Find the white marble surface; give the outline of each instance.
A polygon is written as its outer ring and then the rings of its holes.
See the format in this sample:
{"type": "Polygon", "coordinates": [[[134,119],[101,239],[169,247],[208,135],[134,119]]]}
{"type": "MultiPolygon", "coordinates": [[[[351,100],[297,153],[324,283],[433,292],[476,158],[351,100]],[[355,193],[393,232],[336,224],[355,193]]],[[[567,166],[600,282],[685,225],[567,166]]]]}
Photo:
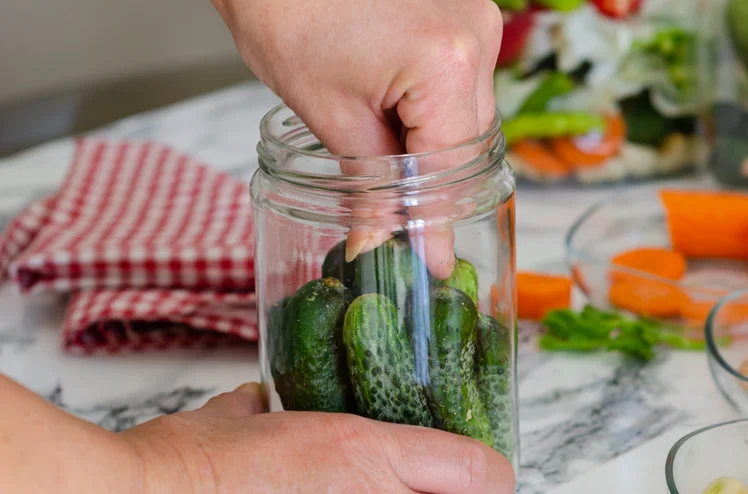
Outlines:
{"type": "MultiPolygon", "coordinates": [[[[576,356],[538,353],[534,344],[534,327],[522,328],[519,363],[521,448],[522,452],[518,492],[562,494],[573,493],[658,494],[668,492],[663,478],[666,452],[678,438],[695,428],[736,416],[711,383],[704,354],[662,352],[655,362],[642,366],[614,355],[576,356]]],[[[62,354],[58,334],[65,301],[53,295],[24,300],[9,286],[0,284],[0,370],[68,410],[116,431],[160,414],[199,406],[213,394],[259,378],[256,352],[245,350],[200,351],[107,357],[74,357],[62,354]]],[[[242,85],[148,114],[129,118],[95,132],[110,137],[157,140],[171,145],[235,175],[247,179],[255,168],[259,118],[279,100],[261,85],[242,85]]],[[[589,205],[611,193],[611,189],[583,190],[542,190],[520,187],[517,199],[518,268],[563,271],[563,235],[576,216],[589,205]]],[[[22,207],[55,190],[63,178],[73,150],[72,139],[63,139],[0,161],[0,230],[22,207]]]]}

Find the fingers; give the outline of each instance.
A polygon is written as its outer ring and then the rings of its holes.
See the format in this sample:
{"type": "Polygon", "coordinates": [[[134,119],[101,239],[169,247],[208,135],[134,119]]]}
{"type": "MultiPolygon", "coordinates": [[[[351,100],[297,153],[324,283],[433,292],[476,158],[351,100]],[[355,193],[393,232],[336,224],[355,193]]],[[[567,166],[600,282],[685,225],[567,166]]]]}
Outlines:
{"type": "Polygon", "coordinates": [[[200,410],[210,413],[215,413],[226,417],[237,418],[245,417],[262,413],[266,410],[266,402],[263,388],[257,383],[252,382],[240,386],[232,392],[221,394],[210,399],[200,410]]]}
{"type": "Polygon", "coordinates": [[[506,458],[484,444],[466,437],[431,429],[415,427],[384,424],[395,449],[392,461],[392,468],[406,486],[415,491],[432,494],[512,494],[515,488],[515,479],[512,467],[506,458]]]}
{"type": "Polygon", "coordinates": [[[484,23],[484,30],[482,34],[482,49],[481,64],[478,71],[477,92],[479,131],[484,133],[491,125],[495,117],[496,110],[494,84],[494,73],[501,45],[503,30],[503,19],[496,3],[491,0],[485,0],[484,5],[486,12],[482,19],[484,23]]]}

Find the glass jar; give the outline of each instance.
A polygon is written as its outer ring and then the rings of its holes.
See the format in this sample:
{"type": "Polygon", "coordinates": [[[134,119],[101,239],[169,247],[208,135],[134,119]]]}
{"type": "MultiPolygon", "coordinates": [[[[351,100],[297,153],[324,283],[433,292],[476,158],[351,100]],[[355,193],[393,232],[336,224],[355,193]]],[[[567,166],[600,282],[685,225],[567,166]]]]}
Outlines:
{"type": "Polygon", "coordinates": [[[708,93],[709,105],[704,114],[704,127],[706,140],[710,150],[707,160],[707,167],[717,181],[728,186],[737,187],[748,187],[748,0],[700,0],[700,17],[704,22],[702,36],[701,62],[700,73],[703,78],[703,90],[708,93]]]}
{"type": "Polygon", "coordinates": [[[439,152],[397,156],[357,158],[330,155],[299,118],[283,105],[264,116],[258,148],[259,168],[251,181],[256,233],[256,264],[262,376],[270,411],[290,410],[352,413],[382,421],[434,427],[480,439],[508,457],[516,467],[517,449],[515,248],[514,235],[514,174],[503,158],[504,141],[498,116],[490,129],[474,141],[439,152]],[[453,231],[454,270],[438,264],[439,278],[423,262],[434,257],[434,239],[450,239],[453,231]],[[346,262],[346,239],[364,231],[378,238],[378,246],[346,262]]]}
{"type": "Polygon", "coordinates": [[[591,186],[644,181],[691,173],[696,170],[702,143],[697,131],[699,100],[697,88],[696,59],[698,23],[695,14],[695,0],[496,0],[503,9],[505,25],[501,52],[495,74],[495,87],[497,106],[504,120],[503,131],[507,140],[506,158],[522,184],[591,186]]]}

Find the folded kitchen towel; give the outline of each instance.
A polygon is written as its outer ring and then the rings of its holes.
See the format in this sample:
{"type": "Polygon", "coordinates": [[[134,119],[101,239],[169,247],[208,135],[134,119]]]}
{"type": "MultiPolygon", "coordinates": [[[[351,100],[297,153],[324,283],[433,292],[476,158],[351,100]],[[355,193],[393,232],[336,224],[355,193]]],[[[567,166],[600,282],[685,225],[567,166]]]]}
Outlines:
{"type": "Polygon", "coordinates": [[[66,350],[88,353],[214,344],[220,341],[257,339],[252,212],[248,184],[204,165],[164,145],[148,142],[116,142],[95,138],[78,139],[75,156],[61,189],[53,196],[31,206],[0,233],[0,279],[6,273],[23,294],[50,291],[73,293],[63,324],[63,345],[66,350]]]}

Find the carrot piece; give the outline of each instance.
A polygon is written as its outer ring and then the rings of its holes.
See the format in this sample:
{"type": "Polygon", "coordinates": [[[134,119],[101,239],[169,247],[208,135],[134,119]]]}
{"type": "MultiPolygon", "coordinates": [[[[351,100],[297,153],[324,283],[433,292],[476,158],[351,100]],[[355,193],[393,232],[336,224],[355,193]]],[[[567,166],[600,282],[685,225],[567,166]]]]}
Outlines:
{"type": "Polygon", "coordinates": [[[628,278],[624,278],[613,283],[610,289],[609,296],[610,302],[617,307],[634,313],[640,316],[651,317],[677,317],[689,297],[676,285],[652,280],[640,279],[633,280],[628,278]]]}
{"type": "Polygon", "coordinates": [[[571,304],[572,280],[568,277],[525,272],[520,272],[517,276],[517,293],[518,317],[522,319],[541,320],[549,310],[569,308],[571,304]]]}
{"type": "MultiPolygon", "coordinates": [[[[705,300],[693,300],[690,297],[681,309],[681,316],[689,326],[700,327],[704,327],[707,319],[711,311],[718,302],[717,298],[705,300]]],[[[721,308],[723,309],[719,312],[718,324],[737,324],[742,322],[748,320],[748,303],[742,302],[731,302],[721,308]]]]}
{"type": "Polygon", "coordinates": [[[665,209],[670,238],[673,249],[690,258],[723,258],[741,260],[748,260],[748,195],[735,192],[713,191],[660,190],[660,197],[665,209]]]}
{"type": "MultiPolygon", "coordinates": [[[[668,249],[652,247],[634,249],[622,252],[618,254],[611,259],[611,264],[622,266],[646,273],[664,278],[675,280],[680,280],[685,273],[687,265],[687,260],[682,254],[668,249]]],[[[642,280],[643,278],[630,273],[625,273],[617,270],[612,273],[612,280],[616,280],[627,279],[642,280]]]]}
{"type": "Polygon", "coordinates": [[[518,155],[525,163],[529,167],[534,171],[544,175],[561,178],[567,176],[571,173],[572,168],[553,154],[545,145],[535,140],[527,139],[516,141],[512,146],[512,151],[518,155]]]}
{"type": "Polygon", "coordinates": [[[550,147],[556,155],[573,168],[588,168],[597,166],[606,162],[609,158],[618,154],[626,136],[626,126],[623,117],[617,114],[607,115],[605,132],[601,137],[597,138],[590,135],[586,136],[564,136],[556,138],[550,140],[550,147]]]}

